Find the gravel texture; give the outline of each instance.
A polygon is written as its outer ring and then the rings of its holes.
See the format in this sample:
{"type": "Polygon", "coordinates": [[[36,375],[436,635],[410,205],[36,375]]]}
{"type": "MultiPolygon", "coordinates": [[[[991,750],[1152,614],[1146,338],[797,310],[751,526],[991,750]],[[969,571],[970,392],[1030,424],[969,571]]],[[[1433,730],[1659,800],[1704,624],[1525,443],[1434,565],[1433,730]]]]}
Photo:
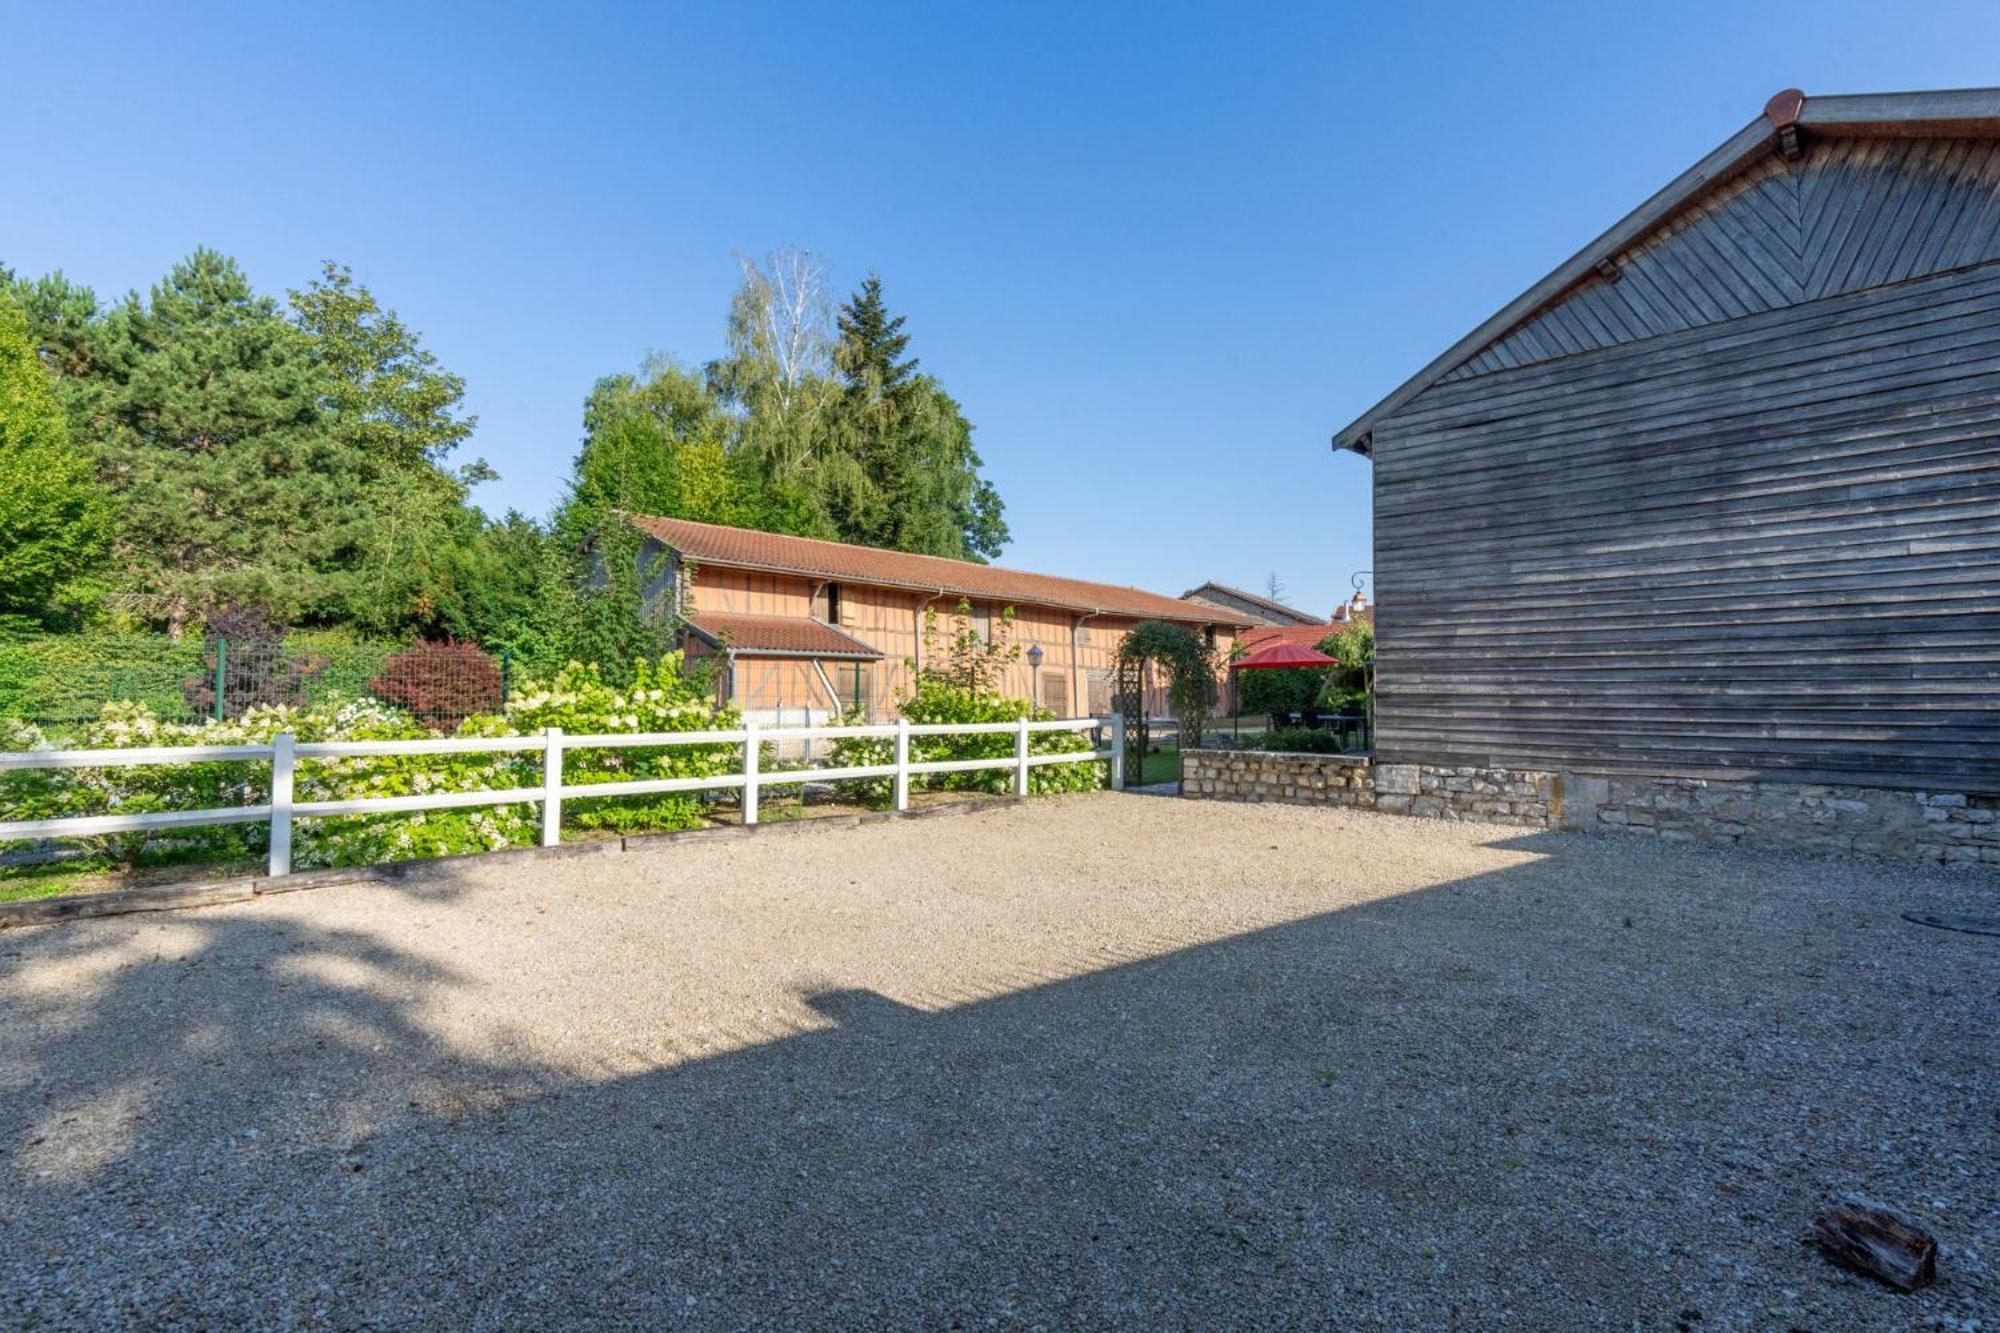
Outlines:
{"type": "Polygon", "coordinates": [[[2000,940],[1906,924],[1904,909],[2000,914],[2000,879],[1984,873],[1708,850],[1342,812],[1097,794],[1033,802],[952,819],[702,840],[621,856],[469,867],[440,882],[322,889],[231,906],[0,932],[0,1327],[1407,1328],[1879,1329],[2000,1327],[2000,940]],[[1850,1189],[1901,1205],[1945,1243],[1940,1285],[1908,1296],[1831,1267],[1798,1236],[1823,1199],[1850,1189]]]}

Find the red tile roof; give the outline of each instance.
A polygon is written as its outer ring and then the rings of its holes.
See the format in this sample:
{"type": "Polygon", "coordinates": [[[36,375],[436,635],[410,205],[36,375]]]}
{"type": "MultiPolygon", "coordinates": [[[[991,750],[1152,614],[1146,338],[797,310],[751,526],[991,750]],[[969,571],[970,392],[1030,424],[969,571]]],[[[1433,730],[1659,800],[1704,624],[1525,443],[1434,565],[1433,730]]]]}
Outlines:
{"type": "Polygon", "coordinates": [[[810,618],[728,613],[702,613],[689,619],[688,624],[703,640],[718,648],[726,642],[730,648],[748,655],[830,657],[880,659],[884,655],[867,644],[830,625],[810,618]]]}
{"type": "Polygon", "coordinates": [[[1322,640],[1343,630],[1356,623],[1372,624],[1372,611],[1364,610],[1358,618],[1301,626],[1257,626],[1238,635],[1237,644],[1247,653],[1253,653],[1263,647],[1280,642],[1290,643],[1297,646],[1316,649],[1322,640]]]}
{"type": "Polygon", "coordinates": [[[1196,624],[1243,626],[1253,623],[1242,614],[1132,588],[1022,571],[964,561],[683,520],[634,515],[631,520],[638,528],[697,563],[785,572],[807,577],[845,580],[1020,605],[1045,606],[1079,612],[1120,614],[1196,624]]]}

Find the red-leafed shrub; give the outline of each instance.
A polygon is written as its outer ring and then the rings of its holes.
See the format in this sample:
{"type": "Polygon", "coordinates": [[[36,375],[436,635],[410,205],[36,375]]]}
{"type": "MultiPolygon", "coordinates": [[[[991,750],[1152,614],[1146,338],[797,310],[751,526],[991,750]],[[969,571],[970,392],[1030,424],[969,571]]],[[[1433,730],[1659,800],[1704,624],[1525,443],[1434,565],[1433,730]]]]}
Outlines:
{"type": "Polygon", "coordinates": [[[379,675],[369,683],[374,696],[404,708],[416,719],[444,730],[454,730],[465,718],[473,714],[499,712],[504,702],[503,674],[493,659],[475,645],[455,642],[419,642],[387,658],[379,675]]]}

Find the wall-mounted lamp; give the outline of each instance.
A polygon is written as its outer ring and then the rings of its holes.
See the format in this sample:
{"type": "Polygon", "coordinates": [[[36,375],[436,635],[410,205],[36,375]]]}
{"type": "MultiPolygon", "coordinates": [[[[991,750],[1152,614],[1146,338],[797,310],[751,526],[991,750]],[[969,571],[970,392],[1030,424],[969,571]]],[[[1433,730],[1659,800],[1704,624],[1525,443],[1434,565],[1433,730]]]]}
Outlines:
{"type": "Polygon", "coordinates": [[[1032,669],[1039,669],[1045,655],[1042,647],[1037,644],[1030,647],[1027,652],[1027,659],[1032,669]]]}

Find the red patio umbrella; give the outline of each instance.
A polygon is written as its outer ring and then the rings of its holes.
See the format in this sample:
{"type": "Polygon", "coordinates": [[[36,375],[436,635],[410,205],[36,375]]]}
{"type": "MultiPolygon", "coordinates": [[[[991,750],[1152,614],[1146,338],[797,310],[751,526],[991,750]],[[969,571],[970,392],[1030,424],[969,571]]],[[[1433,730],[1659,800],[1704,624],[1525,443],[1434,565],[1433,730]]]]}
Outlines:
{"type": "Polygon", "coordinates": [[[1257,651],[1238,661],[1230,663],[1230,670],[1317,667],[1337,665],[1338,659],[1318,651],[1286,641],[1279,641],[1257,651]]]}

